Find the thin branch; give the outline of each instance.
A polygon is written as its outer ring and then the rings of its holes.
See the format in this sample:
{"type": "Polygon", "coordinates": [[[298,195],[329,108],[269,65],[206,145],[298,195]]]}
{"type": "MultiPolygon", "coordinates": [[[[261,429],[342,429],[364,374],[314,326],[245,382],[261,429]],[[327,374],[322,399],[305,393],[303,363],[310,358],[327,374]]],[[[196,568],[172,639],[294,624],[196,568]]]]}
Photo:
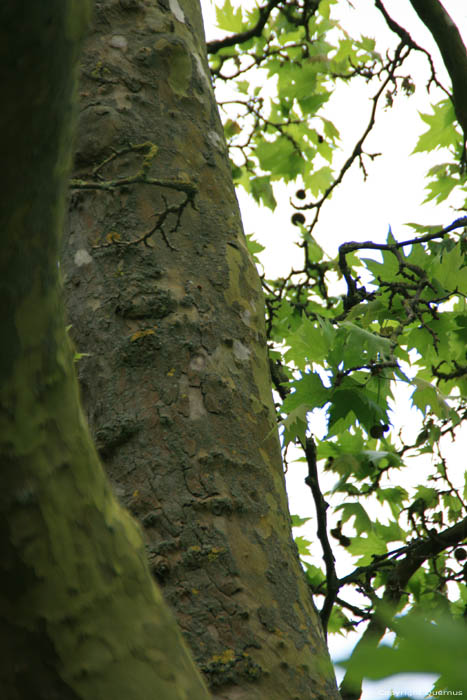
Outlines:
{"type": "Polygon", "coordinates": [[[148,177],[144,174],[139,173],[133,176],[124,177],[105,181],[89,181],[81,179],[71,179],[69,185],[71,189],[88,190],[102,190],[111,191],[123,187],[136,184],[143,184],[172,189],[183,192],[192,197],[197,192],[197,188],[194,184],[184,180],[168,180],[148,177]]]}
{"type": "Polygon", "coordinates": [[[394,250],[410,245],[418,244],[430,241],[439,238],[456,229],[467,226],[467,216],[464,216],[457,219],[451,224],[437,232],[428,234],[392,244],[378,244],[371,241],[359,242],[352,242],[346,243],[340,246],[344,253],[345,254],[360,249],[394,250]]]}
{"type": "Polygon", "coordinates": [[[380,0],[375,0],[375,6],[382,14],[388,26],[394,33],[398,35],[402,42],[414,50],[419,51],[425,54],[430,65],[431,73],[431,78],[428,84],[428,88],[430,84],[433,81],[440,89],[444,91],[451,100],[452,96],[440,82],[437,78],[435,69],[431,55],[428,51],[415,42],[409,33],[390,16],[383,4],[380,0]]]}
{"type": "Polygon", "coordinates": [[[375,125],[377,109],[380,98],[385,92],[388,85],[397,79],[395,73],[398,67],[403,64],[412,49],[408,46],[404,52],[405,43],[401,43],[395,50],[394,57],[389,63],[387,70],[387,76],[372,99],[373,104],[368,122],[362,134],[355,145],[352,152],[343,165],[337,177],[329,187],[325,191],[319,200],[302,206],[294,206],[300,210],[315,209],[314,217],[309,229],[310,235],[317,224],[321,208],[326,200],[329,198],[333,191],[342,181],[346,173],[357,159],[361,161],[363,154],[363,145],[375,125]]]}
{"type": "Polygon", "coordinates": [[[444,372],[439,369],[441,365],[446,363],[446,361],[442,361],[437,367],[433,366],[431,367],[433,375],[437,378],[441,380],[447,381],[467,375],[467,366],[460,365],[455,361],[452,362],[456,368],[454,371],[448,372],[444,372]]]}
{"type": "Polygon", "coordinates": [[[327,517],[326,512],[329,507],[322,494],[319,484],[316,456],[316,447],[313,438],[309,437],[305,441],[304,449],[308,466],[308,475],[304,481],[311,489],[315,504],[317,520],[317,533],[323,550],[323,554],[326,570],[327,591],[324,603],[320,613],[321,620],[324,631],[326,633],[330,615],[339,589],[335,566],[335,558],[329,541],[327,529],[327,517]]]}
{"type": "MultiPolygon", "coordinates": [[[[308,467],[308,474],[304,481],[311,490],[315,506],[317,521],[317,534],[322,548],[326,571],[326,592],[324,604],[320,612],[320,617],[324,632],[326,634],[330,615],[338,593],[339,587],[335,566],[335,559],[328,536],[327,515],[328,504],[324,498],[319,483],[317,463],[316,447],[312,437],[307,437],[304,442],[300,440],[301,446],[305,453],[308,467]]],[[[290,392],[289,387],[284,385],[287,378],[280,364],[270,360],[270,369],[274,385],[283,400],[290,392]]]]}

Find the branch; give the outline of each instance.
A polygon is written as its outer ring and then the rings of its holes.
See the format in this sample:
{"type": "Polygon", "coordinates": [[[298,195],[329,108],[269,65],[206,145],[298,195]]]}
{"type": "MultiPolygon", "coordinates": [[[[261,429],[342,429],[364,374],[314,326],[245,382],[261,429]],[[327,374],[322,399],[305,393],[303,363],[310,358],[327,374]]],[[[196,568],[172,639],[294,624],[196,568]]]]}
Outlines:
{"type": "Polygon", "coordinates": [[[272,11],[283,0],[270,0],[268,3],[259,9],[259,17],[257,23],[251,29],[232,35],[225,37],[224,39],[207,42],[207,50],[208,54],[214,54],[223,48],[229,47],[238,44],[243,43],[256,36],[260,36],[265,25],[272,11]]]}
{"type": "Polygon", "coordinates": [[[440,82],[437,78],[435,69],[431,55],[428,51],[416,43],[408,32],[389,15],[381,0],[375,0],[375,6],[382,14],[388,26],[393,32],[399,36],[402,42],[414,50],[419,51],[425,54],[430,65],[431,73],[431,78],[428,84],[428,88],[432,81],[442,90],[443,90],[451,100],[452,96],[440,82]]]}
{"type": "Polygon", "coordinates": [[[316,447],[312,438],[306,438],[304,448],[305,453],[308,466],[308,475],[305,479],[305,483],[310,487],[315,504],[318,525],[317,532],[323,551],[323,557],[326,568],[326,573],[327,591],[324,603],[320,613],[321,620],[324,632],[326,632],[329,619],[339,588],[335,567],[335,560],[329,540],[327,530],[327,519],[326,512],[329,506],[324,499],[319,485],[318,474],[316,459],[316,447]]]}
{"type": "Polygon", "coordinates": [[[467,73],[467,51],[457,27],[451,17],[438,0],[410,0],[412,6],[421,20],[430,31],[438,47],[451,80],[453,92],[453,103],[457,119],[464,133],[464,145],[467,138],[467,93],[466,89],[467,73]]]}
{"type": "Polygon", "coordinates": [[[89,181],[81,179],[71,179],[69,183],[70,189],[87,190],[102,190],[111,191],[123,187],[136,184],[145,184],[172,189],[183,192],[192,197],[197,191],[196,185],[185,180],[168,180],[148,177],[144,174],[139,173],[133,176],[124,177],[106,181],[89,181]]]}
{"type": "MultiPolygon", "coordinates": [[[[379,643],[387,628],[386,622],[392,611],[396,609],[410,579],[426,560],[436,556],[447,548],[457,544],[467,538],[467,517],[462,521],[440,533],[435,532],[430,534],[429,538],[418,541],[408,546],[406,557],[397,563],[389,574],[384,594],[380,601],[366,630],[352,652],[353,657],[358,647],[367,645],[369,641],[375,646],[379,643]]],[[[350,674],[348,670],[340,687],[342,700],[356,700],[360,698],[362,677],[359,681],[360,689],[355,686],[355,675],[350,682],[350,674]]]]}
{"type": "MultiPolygon", "coordinates": [[[[431,241],[443,237],[455,229],[467,226],[467,215],[457,219],[451,224],[437,232],[427,234],[400,242],[381,244],[375,243],[371,241],[359,242],[351,242],[343,244],[339,247],[338,261],[339,267],[346,282],[348,290],[347,297],[347,310],[364,299],[364,290],[358,289],[356,281],[352,278],[351,273],[346,260],[346,255],[357,250],[365,249],[382,250],[389,251],[397,255],[399,249],[409,245],[414,245],[431,241]]],[[[416,272],[420,272],[413,267],[415,266],[410,266],[416,272]]]]}
{"type": "MultiPolygon", "coordinates": [[[[307,437],[304,442],[300,440],[301,446],[305,453],[308,467],[308,474],[304,481],[311,490],[315,506],[317,521],[317,533],[323,552],[323,557],[326,569],[326,594],[324,603],[320,613],[320,617],[324,632],[326,634],[330,615],[339,590],[339,586],[335,566],[335,559],[328,536],[327,519],[326,513],[329,506],[323,496],[319,483],[316,454],[316,447],[312,437],[307,437]]],[[[283,385],[288,379],[279,363],[274,363],[270,358],[270,370],[275,387],[283,400],[290,392],[289,387],[283,385]]]]}
{"type": "Polygon", "coordinates": [[[378,10],[382,13],[386,22],[388,26],[393,32],[397,34],[403,43],[414,49],[421,49],[413,40],[411,36],[403,27],[393,20],[387,12],[381,0],[375,0],[375,5],[378,10]]]}
{"type": "Polygon", "coordinates": [[[433,366],[431,367],[433,375],[437,378],[442,380],[447,381],[467,375],[467,366],[460,365],[455,361],[452,362],[456,368],[454,371],[448,372],[444,372],[439,369],[440,366],[446,362],[442,361],[437,367],[433,366]]]}
{"type": "Polygon", "coordinates": [[[464,216],[457,219],[451,224],[437,232],[426,234],[422,236],[391,244],[379,244],[371,241],[359,242],[351,242],[343,244],[338,248],[344,255],[350,252],[360,249],[395,250],[407,246],[431,241],[441,237],[458,228],[465,227],[467,226],[467,216],[464,216]]]}
{"type": "Polygon", "coordinates": [[[158,152],[158,146],[149,140],[139,144],[132,144],[120,150],[115,150],[99,164],[93,168],[91,180],[78,179],[71,179],[68,186],[72,189],[85,190],[90,189],[112,191],[119,188],[137,184],[145,184],[182,191],[189,197],[193,197],[198,192],[195,184],[184,179],[178,179],[169,180],[149,177],[148,174],[152,164],[158,152]],[[109,180],[103,180],[100,173],[105,167],[130,153],[138,153],[143,156],[140,169],[136,174],[109,180]]]}

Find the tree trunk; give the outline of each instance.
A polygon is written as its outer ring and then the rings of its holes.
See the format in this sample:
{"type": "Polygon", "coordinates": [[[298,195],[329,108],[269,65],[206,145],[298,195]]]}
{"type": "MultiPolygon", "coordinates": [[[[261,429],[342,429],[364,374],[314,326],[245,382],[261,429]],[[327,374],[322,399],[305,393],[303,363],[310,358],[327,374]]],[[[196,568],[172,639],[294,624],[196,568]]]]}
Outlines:
{"type": "Polygon", "coordinates": [[[96,3],[94,27],[82,61],[80,96],[81,106],[67,240],[63,258],[71,332],[80,353],[90,353],[78,362],[83,400],[98,450],[120,500],[141,520],[152,569],[216,698],[233,700],[338,698],[322,631],[293,544],[267,363],[262,295],[258,276],[246,248],[222,131],[210,83],[198,0],[146,2],[142,0],[103,0],[96,3]]]}
{"type": "Polygon", "coordinates": [[[65,327],[57,262],[71,149],[73,86],[79,44],[91,10],[87,0],[18,1],[0,6],[0,79],[3,101],[0,116],[0,150],[2,154],[0,228],[2,239],[0,262],[1,338],[0,353],[0,461],[3,479],[0,494],[0,695],[3,700],[124,700],[207,700],[208,694],[186,649],[176,625],[150,575],[140,531],[116,501],[100,465],[81,412],[71,350],[65,327]]]}

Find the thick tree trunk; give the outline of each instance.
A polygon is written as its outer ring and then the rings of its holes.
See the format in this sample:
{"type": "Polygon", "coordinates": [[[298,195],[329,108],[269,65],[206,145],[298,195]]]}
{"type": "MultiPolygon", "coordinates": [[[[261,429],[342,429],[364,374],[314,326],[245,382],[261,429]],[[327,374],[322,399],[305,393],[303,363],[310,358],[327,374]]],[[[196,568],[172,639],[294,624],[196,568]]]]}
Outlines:
{"type": "Polygon", "coordinates": [[[97,3],[94,27],[82,63],[80,123],[66,249],[63,256],[71,331],[80,352],[91,354],[78,362],[83,399],[100,454],[120,499],[143,523],[152,570],[162,585],[191,648],[216,698],[255,700],[338,698],[320,625],[299,564],[292,538],[267,365],[262,298],[258,276],[246,249],[221,128],[210,84],[198,1],[103,0],[97,3]]]}
{"type": "Polygon", "coordinates": [[[2,239],[0,258],[1,341],[0,350],[0,455],[1,473],[0,510],[0,697],[4,700],[177,700],[184,698],[207,700],[208,694],[189,656],[176,625],[150,575],[139,528],[116,502],[98,459],[81,412],[71,350],[65,329],[58,270],[59,233],[63,225],[64,193],[70,161],[74,73],[80,37],[86,26],[91,4],[83,0],[30,0],[2,4],[0,11],[0,79],[3,103],[0,114],[1,188],[0,228],[2,239]]]}

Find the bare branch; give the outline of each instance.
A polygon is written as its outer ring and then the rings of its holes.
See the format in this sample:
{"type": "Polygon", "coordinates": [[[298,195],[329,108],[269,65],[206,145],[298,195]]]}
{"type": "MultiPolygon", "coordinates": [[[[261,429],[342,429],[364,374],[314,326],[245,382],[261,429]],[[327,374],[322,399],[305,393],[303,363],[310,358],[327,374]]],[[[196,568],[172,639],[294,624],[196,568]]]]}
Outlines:
{"type": "Polygon", "coordinates": [[[313,438],[306,438],[304,447],[308,468],[308,475],[304,481],[311,489],[315,505],[318,525],[317,532],[323,551],[323,558],[325,563],[326,571],[327,592],[323,606],[320,613],[321,620],[325,634],[330,616],[339,589],[335,567],[335,560],[329,540],[327,529],[327,519],[326,512],[329,506],[324,499],[319,483],[316,456],[316,447],[313,438]]]}
{"type": "Polygon", "coordinates": [[[414,50],[419,51],[425,54],[430,65],[431,75],[430,81],[428,83],[428,90],[431,82],[434,82],[440,89],[444,91],[449,98],[452,99],[451,95],[437,78],[433,60],[429,52],[414,41],[410,34],[389,15],[381,0],[375,0],[375,6],[382,14],[389,28],[400,37],[402,42],[414,50]]]}

